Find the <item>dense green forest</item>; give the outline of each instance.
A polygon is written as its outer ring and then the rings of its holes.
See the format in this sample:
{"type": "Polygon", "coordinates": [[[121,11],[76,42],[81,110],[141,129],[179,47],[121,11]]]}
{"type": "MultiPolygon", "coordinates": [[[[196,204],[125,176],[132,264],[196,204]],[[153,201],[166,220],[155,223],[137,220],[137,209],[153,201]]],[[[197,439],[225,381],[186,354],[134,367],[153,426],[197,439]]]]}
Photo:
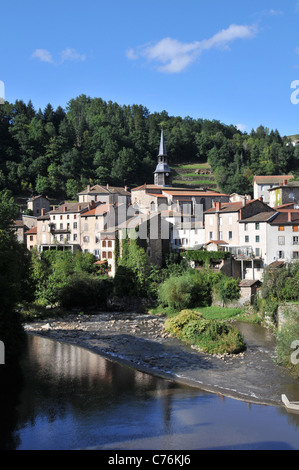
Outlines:
{"type": "Polygon", "coordinates": [[[281,136],[277,130],[270,130],[262,126],[248,133],[241,132],[235,126],[224,124],[216,120],[198,119],[169,116],[167,112],[151,113],[143,105],[122,106],[113,102],[81,95],[69,101],[66,110],[59,106],[55,111],[50,103],[44,110],[35,110],[32,102],[25,103],[21,100],[0,106],[0,189],[9,188],[15,196],[27,196],[38,192],[51,197],[77,199],[77,193],[89,184],[127,185],[131,187],[153,181],[153,172],[156,164],[159,145],[161,127],[163,127],[170,164],[177,164],[187,162],[209,162],[220,189],[226,192],[252,193],[252,179],[254,174],[286,174],[292,172],[299,173],[299,148],[288,144],[290,139],[281,136]]]}

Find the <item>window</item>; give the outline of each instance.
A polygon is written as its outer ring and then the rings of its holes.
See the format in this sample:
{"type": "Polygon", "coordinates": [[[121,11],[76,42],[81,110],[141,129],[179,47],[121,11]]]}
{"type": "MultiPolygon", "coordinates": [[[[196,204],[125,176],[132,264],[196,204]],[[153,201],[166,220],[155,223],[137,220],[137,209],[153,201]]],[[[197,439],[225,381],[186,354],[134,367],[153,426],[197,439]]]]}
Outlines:
{"type": "Polygon", "coordinates": [[[232,219],[231,215],[228,219],[228,224],[231,225],[232,225],[232,219]]]}
{"type": "Polygon", "coordinates": [[[231,240],[233,239],[233,233],[234,232],[230,231],[228,233],[228,239],[231,240]]]}
{"type": "Polygon", "coordinates": [[[53,217],[53,220],[55,220],[55,214],[53,217]]]}
{"type": "Polygon", "coordinates": [[[278,231],[284,231],[284,226],[279,226],[278,229],[278,231]]]}
{"type": "Polygon", "coordinates": [[[293,239],[293,245],[298,245],[299,243],[299,237],[298,236],[294,236],[293,239]]]}
{"type": "Polygon", "coordinates": [[[84,231],[88,231],[88,223],[84,223],[84,231]]]}
{"type": "Polygon", "coordinates": [[[293,259],[299,259],[299,251],[294,251],[293,254],[292,258],[293,256],[293,259]]]}
{"type": "Polygon", "coordinates": [[[256,236],[255,239],[257,244],[258,243],[260,242],[260,236],[256,236]]]}
{"type": "Polygon", "coordinates": [[[71,216],[67,215],[67,219],[71,218],[69,217],[71,216]]]}
{"type": "Polygon", "coordinates": [[[282,251],[278,251],[277,255],[279,259],[283,259],[284,257],[284,252],[282,251]]]}
{"type": "Polygon", "coordinates": [[[60,237],[60,241],[63,241],[63,235],[61,233],[60,237]]]}
{"type": "Polygon", "coordinates": [[[102,254],[102,259],[107,259],[107,256],[106,251],[103,251],[102,254]]]}
{"type": "Polygon", "coordinates": [[[89,236],[84,236],[83,239],[84,242],[87,243],[89,242],[89,236]]]}
{"type": "Polygon", "coordinates": [[[209,232],[209,239],[212,240],[214,239],[214,233],[213,232],[209,232]]]}
{"type": "Polygon", "coordinates": [[[112,252],[108,252],[108,259],[112,259],[112,252]]]}
{"type": "Polygon", "coordinates": [[[46,231],[46,226],[44,225],[42,225],[42,230],[43,232],[46,231]]]}
{"type": "Polygon", "coordinates": [[[33,235],[30,235],[30,241],[33,241],[33,235]]]}
{"type": "Polygon", "coordinates": [[[77,239],[77,234],[73,234],[73,240],[76,241],[77,239]]]}
{"type": "Polygon", "coordinates": [[[104,239],[102,242],[102,247],[106,247],[106,242],[104,239]]]}
{"type": "Polygon", "coordinates": [[[60,228],[62,231],[63,227],[63,223],[60,223],[60,228]]]}
{"type": "Polygon", "coordinates": [[[77,229],[77,222],[74,222],[73,224],[73,228],[76,229],[77,229]]]}
{"type": "Polygon", "coordinates": [[[223,233],[221,230],[219,233],[219,239],[222,240],[223,238],[223,233]]]}
{"type": "Polygon", "coordinates": [[[108,247],[112,247],[112,242],[110,239],[108,242],[108,247]]]}
{"type": "Polygon", "coordinates": [[[249,237],[247,234],[245,237],[245,242],[248,243],[249,241],[249,237]]]}
{"type": "Polygon", "coordinates": [[[255,250],[255,254],[256,256],[260,256],[260,248],[256,248],[255,250]]]}
{"type": "Polygon", "coordinates": [[[62,220],[63,216],[61,214],[60,216],[60,220],[62,220]]]}
{"type": "Polygon", "coordinates": [[[223,220],[222,217],[219,217],[219,225],[222,225],[223,224],[223,220]]]}
{"type": "Polygon", "coordinates": [[[298,232],[299,230],[299,226],[297,225],[293,225],[293,232],[298,232]]]}
{"type": "Polygon", "coordinates": [[[244,226],[244,231],[248,231],[248,223],[245,223],[244,226]]]}
{"type": "Polygon", "coordinates": [[[260,224],[258,223],[255,224],[255,229],[258,230],[260,229],[260,224]]]}
{"type": "Polygon", "coordinates": [[[285,245],[285,238],[284,236],[280,236],[279,238],[278,236],[278,245],[285,245]]]}

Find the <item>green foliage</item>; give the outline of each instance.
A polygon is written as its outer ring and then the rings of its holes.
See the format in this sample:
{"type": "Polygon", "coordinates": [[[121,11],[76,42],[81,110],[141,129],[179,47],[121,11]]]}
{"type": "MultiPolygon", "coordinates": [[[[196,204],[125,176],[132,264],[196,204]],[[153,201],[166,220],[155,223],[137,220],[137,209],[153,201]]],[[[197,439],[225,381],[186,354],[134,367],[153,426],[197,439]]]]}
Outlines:
{"type": "Polygon", "coordinates": [[[214,287],[214,291],[216,295],[220,298],[223,303],[223,306],[228,302],[238,299],[240,295],[239,280],[231,277],[223,277],[214,287]]]}
{"type": "MultiPolygon", "coordinates": [[[[30,277],[35,290],[35,299],[41,305],[54,305],[57,303],[65,305],[75,305],[71,301],[70,295],[73,295],[78,301],[86,304],[86,300],[81,300],[87,296],[82,291],[82,298],[80,296],[81,292],[79,289],[80,286],[90,293],[90,301],[93,301],[95,297],[93,293],[97,291],[99,284],[96,283],[96,268],[94,264],[94,257],[89,253],[76,252],[75,254],[68,251],[44,251],[41,255],[34,250],[31,251],[31,270],[30,277]],[[89,281],[90,288],[86,289],[89,281]],[[76,285],[78,290],[76,292],[76,285]]],[[[98,299],[97,303],[101,302],[98,299]]]]}
{"type": "Polygon", "coordinates": [[[283,265],[281,268],[275,270],[267,269],[264,272],[263,283],[261,287],[261,294],[263,299],[268,299],[275,302],[295,301],[299,301],[299,262],[294,262],[283,265]]]}
{"type": "Polygon", "coordinates": [[[199,262],[201,264],[210,264],[211,260],[220,260],[225,259],[228,257],[229,253],[221,251],[215,251],[217,252],[212,251],[194,250],[189,250],[185,252],[182,255],[186,260],[191,261],[199,262]]]}
{"type": "Polygon", "coordinates": [[[290,312],[288,316],[286,311],[286,321],[282,328],[276,335],[276,347],[277,359],[280,364],[285,367],[297,378],[299,378],[299,372],[298,353],[296,353],[296,349],[298,351],[299,328],[298,315],[290,312]],[[295,356],[293,359],[293,354],[295,356]]]}
{"type": "Polygon", "coordinates": [[[42,110],[36,111],[30,101],[26,104],[20,100],[2,105],[0,111],[0,129],[1,133],[0,154],[0,189],[10,188],[15,195],[22,189],[27,195],[33,190],[40,193],[45,193],[52,197],[74,198],[77,188],[82,188],[87,182],[113,185],[126,184],[131,186],[143,184],[154,171],[161,127],[163,127],[167,143],[167,149],[173,165],[192,161],[196,165],[209,161],[219,188],[229,194],[233,192],[252,193],[252,178],[254,174],[285,174],[299,171],[299,150],[288,144],[289,139],[280,136],[277,130],[273,131],[261,126],[249,134],[240,132],[235,126],[227,125],[215,120],[184,118],[177,116],[169,116],[167,112],[151,113],[142,105],[123,106],[97,98],[81,95],[69,101],[65,111],[59,106],[55,111],[50,103],[42,110]]]}
{"type": "Polygon", "coordinates": [[[214,272],[208,269],[204,269],[200,271],[190,270],[185,271],[183,275],[172,275],[167,278],[161,286],[159,290],[159,299],[162,304],[178,310],[202,306],[210,305],[212,300],[212,290],[214,285],[224,276],[218,272],[214,272]]]}
{"type": "Polygon", "coordinates": [[[24,283],[27,273],[27,262],[25,248],[18,242],[13,229],[13,220],[18,211],[14,204],[9,192],[5,191],[0,193],[0,290],[1,294],[0,311],[0,340],[4,342],[5,346],[5,360],[8,367],[13,363],[18,360],[21,350],[24,334],[21,324],[20,318],[16,310],[17,302],[21,301],[25,293],[26,288],[24,283]]]}
{"type": "Polygon", "coordinates": [[[201,351],[211,354],[236,354],[245,350],[246,346],[243,338],[237,328],[229,324],[219,321],[206,319],[198,312],[187,310],[183,310],[177,315],[166,320],[165,325],[166,331],[189,344],[194,345],[199,347],[201,351]]]}
{"type": "Polygon", "coordinates": [[[120,297],[127,296],[147,297],[148,293],[147,288],[149,284],[149,276],[151,272],[151,268],[148,262],[147,256],[143,248],[138,245],[138,240],[131,238],[129,238],[122,240],[122,255],[118,260],[118,265],[115,276],[114,289],[115,295],[120,297]]]}

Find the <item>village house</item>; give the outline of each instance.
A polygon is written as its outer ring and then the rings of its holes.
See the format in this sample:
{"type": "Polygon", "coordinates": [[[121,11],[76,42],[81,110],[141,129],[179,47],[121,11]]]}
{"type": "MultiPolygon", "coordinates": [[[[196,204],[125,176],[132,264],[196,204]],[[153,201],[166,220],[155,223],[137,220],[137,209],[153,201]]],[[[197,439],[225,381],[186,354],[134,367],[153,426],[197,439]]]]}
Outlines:
{"type": "Polygon", "coordinates": [[[26,246],[29,251],[30,251],[35,247],[37,246],[37,227],[34,227],[25,232],[26,242],[26,246]]]}
{"type": "Polygon", "coordinates": [[[299,181],[291,181],[285,180],[278,186],[272,187],[269,191],[269,204],[271,207],[275,207],[291,203],[297,204],[299,209],[299,181]]]}
{"type": "Polygon", "coordinates": [[[41,215],[43,208],[47,213],[50,209],[50,203],[47,197],[45,197],[41,195],[36,195],[38,196],[33,196],[27,200],[27,209],[31,210],[31,215],[35,217],[37,217],[41,215]]]}
{"type": "Polygon", "coordinates": [[[99,202],[109,204],[124,204],[129,205],[131,201],[131,194],[126,185],[124,188],[118,187],[109,186],[109,183],[105,186],[99,185],[98,184],[93,186],[88,185],[86,189],[78,193],[78,202],[89,202],[94,201],[95,203],[99,202]]]}
{"type": "Polygon", "coordinates": [[[275,261],[279,261],[290,262],[299,260],[299,210],[293,209],[284,209],[277,211],[276,215],[269,223],[267,238],[267,264],[270,264],[275,261]]]}
{"type": "Polygon", "coordinates": [[[119,205],[115,204],[95,203],[93,200],[88,208],[81,212],[80,217],[80,244],[82,251],[94,254],[97,258],[101,258],[101,232],[109,228],[117,226],[119,222],[126,220],[127,214],[127,209],[126,204],[119,205]]]}
{"type": "Polygon", "coordinates": [[[48,212],[47,214],[43,208],[41,214],[37,219],[37,230],[36,243],[38,250],[41,250],[41,245],[49,246],[51,245],[52,239],[51,229],[50,222],[50,216],[48,212]]]}
{"type": "Polygon", "coordinates": [[[216,202],[212,208],[205,212],[205,245],[208,250],[214,251],[216,246],[220,250],[231,252],[232,257],[231,270],[231,275],[235,277],[255,279],[255,271],[261,275],[263,266],[261,256],[264,245],[264,239],[261,235],[261,221],[275,214],[276,211],[260,200],[243,199],[239,202],[220,203],[216,202]]]}
{"type": "MultiPolygon", "coordinates": [[[[275,187],[285,183],[294,177],[292,175],[273,175],[269,176],[254,176],[253,181],[253,198],[256,199],[262,198],[264,202],[268,204],[270,200],[269,190],[275,187]]],[[[278,205],[280,204],[275,204],[278,205]]]]}
{"type": "MultiPolygon", "coordinates": [[[[73,251],[81,249],[80,244],[80,213],[91,206],[89,202],[81,203],[73,203],[65,202],[57,208],[50,211],[48,213],[50,219],[48,223],[50,237],[46,237],[46,231],[44,228],[44,233],[47,243],[41,243],[40,248],[41,252],[48,249],[64,249],[73,251]]],[[[45,226],[47,224],[41,224],[45,226]]]]}

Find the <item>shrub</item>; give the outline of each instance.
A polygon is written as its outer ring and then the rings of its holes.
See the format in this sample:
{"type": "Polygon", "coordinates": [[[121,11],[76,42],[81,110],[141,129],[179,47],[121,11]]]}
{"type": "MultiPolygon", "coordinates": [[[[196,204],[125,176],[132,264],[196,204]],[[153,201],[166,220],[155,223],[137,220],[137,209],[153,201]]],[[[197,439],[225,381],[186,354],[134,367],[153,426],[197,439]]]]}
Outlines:
{"type": "Polygon", "coordinates": [[[164,281],[159,290],[159,299],[162,304],[179,310],[201,306],[207,306],[211,304],[212,298],[212,287],[224,276],[220,273],[214,273],[208,269],[200,271],[188,270],[182,275],[178,276],[172,275],[164,281]]]}
{"type": "Polygon", "coordinates": [[[108,298],[111,294],[113,286],[113,282],[111,279],[97,278],[83,273],[72,276],[68,281],[60,290],[58,297],[59,303],[63,308],[82,307],[105,307],[108,298]]]}
{"type": "Polygon", "coordinates": [[[202,351],[211,354],[236,354],[246,349],[246,346],[243,338],[237,328],[229,324],[215,320],[208,320],[203,317],[200,312],[196,312],[188,310],[184,310],[174,317],[167,319],[165,323],[165,329],[172,335],[184,341],[189,344],[198,346],[202,351]]]}

